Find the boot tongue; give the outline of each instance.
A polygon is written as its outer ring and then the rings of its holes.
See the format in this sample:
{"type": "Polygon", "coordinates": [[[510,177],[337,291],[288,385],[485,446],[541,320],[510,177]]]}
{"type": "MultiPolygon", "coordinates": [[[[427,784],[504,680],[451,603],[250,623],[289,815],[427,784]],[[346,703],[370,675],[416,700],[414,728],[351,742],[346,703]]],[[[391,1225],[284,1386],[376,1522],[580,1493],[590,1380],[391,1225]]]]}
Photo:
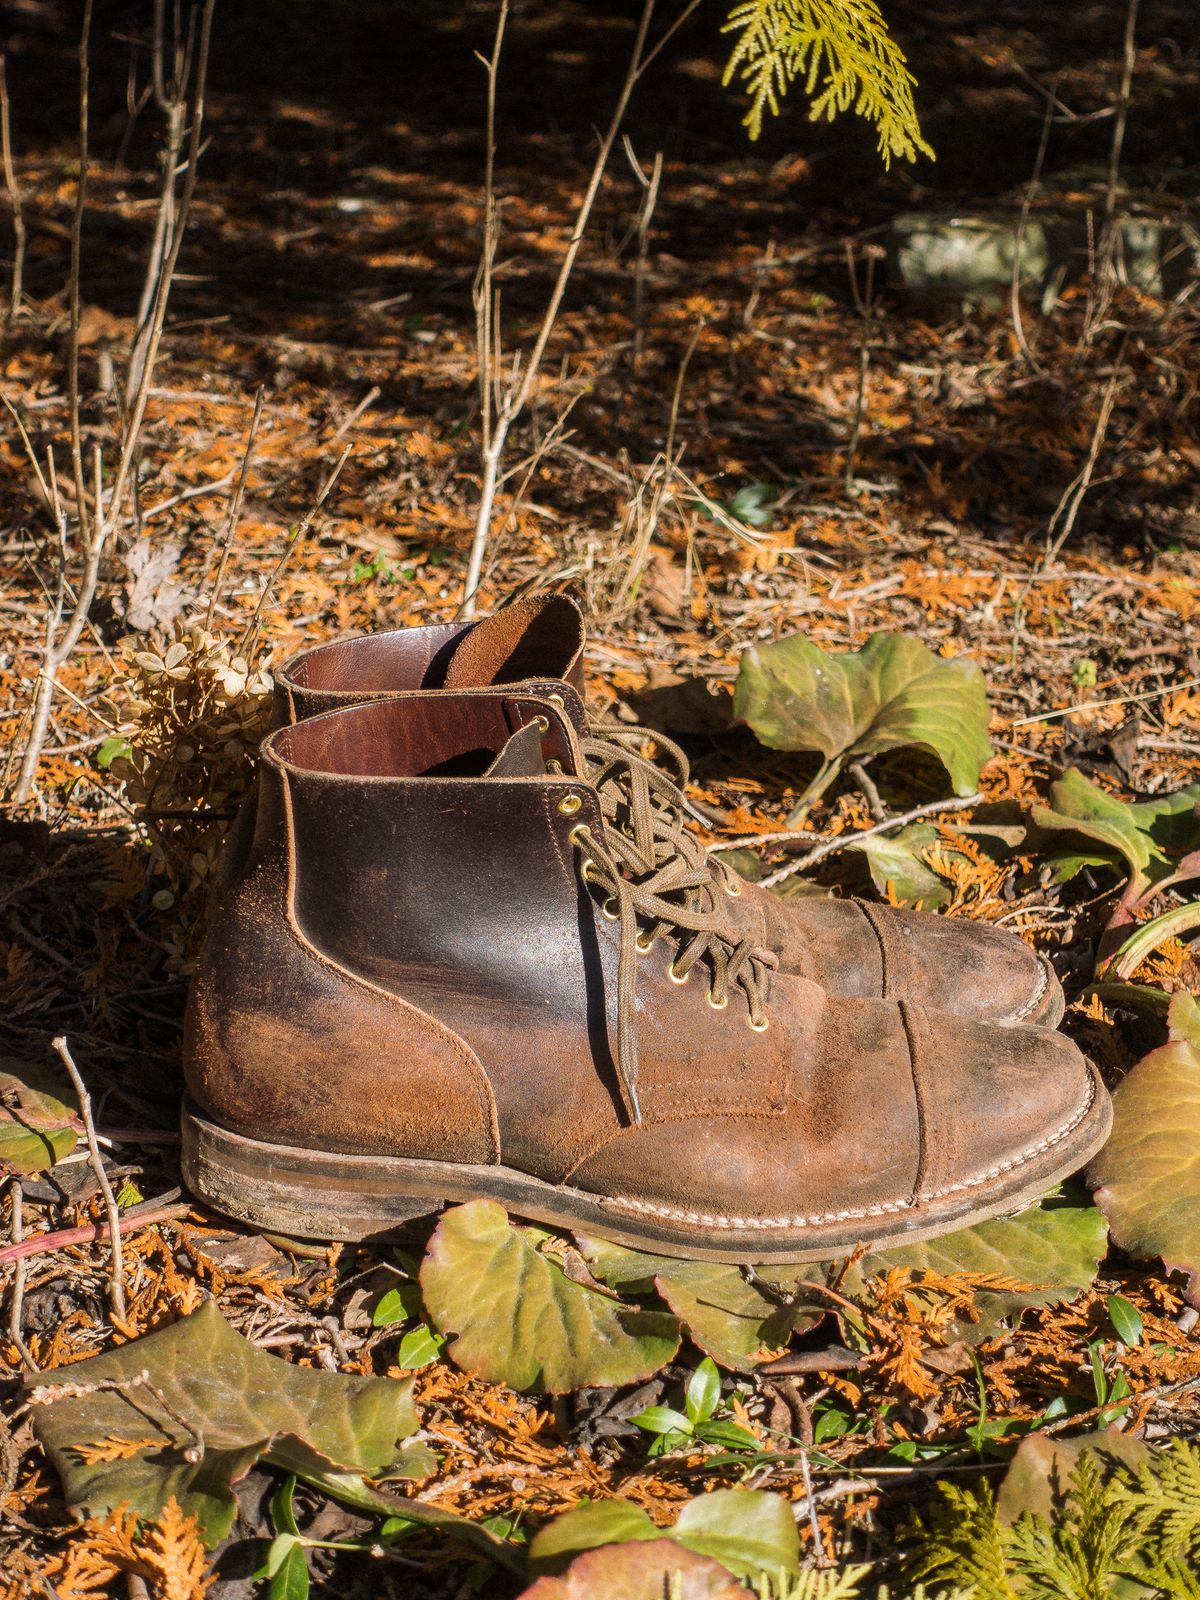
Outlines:
{"type": "Polygon", "coordinates": [[[536,723],[531,723],[511,736],[486,770],[485,776],[500,777],[528,777],[545,775],[546,767],[542,752],[542,732],[536,723]]]}
{"type": "Polygon", "coordinates": [[[581,688],[579,667],[584,641],[584,625],[580,609],[566,596],[524,598],[496,612],[466,632],[452,655],[443,681],[446,689],[477,688],[532,680],[568,681],[581,688]]]}

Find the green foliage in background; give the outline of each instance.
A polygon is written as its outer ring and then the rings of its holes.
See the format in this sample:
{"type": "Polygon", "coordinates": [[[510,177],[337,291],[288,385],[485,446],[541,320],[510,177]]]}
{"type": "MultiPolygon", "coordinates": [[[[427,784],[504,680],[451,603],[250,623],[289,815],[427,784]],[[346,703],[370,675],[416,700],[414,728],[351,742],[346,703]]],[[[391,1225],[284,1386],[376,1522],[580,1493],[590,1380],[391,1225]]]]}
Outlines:
{"type": "Polygon", "coordinates": [[[851,110],[876,125],[880,155],[887,166],[894,156],[915,162],[919,152],[933,159],[934,153],[921,134],[912,94],[916,81],[874,0],[744,0],[732,8],[723,30],[737,36],[723,79],[727,84],[736,78],[744,85],[750,101],[745,123],[753,140],[760,136],[766,111],[776,114],[787,91],[798,81],[813,101],[809,115],[814,121],[851,110]]]}
{"type": "Polygon", "coordinates": [[[1001,1518],[986,1483],[974,1489],[941,1481],[928,1514],[914,1523],[907,1565],[908,1578],[923,1582],[931,1595],[968,1595],[977,1600],[1098,1600],[1108,1595],[1200,1597],[1200,1449],[1181,1441],[1137,1467],[1118,1462],[1108,1477],[1092,1452],[1083,1452],[1051,1518],[1026,1512],[1010,1525],[1001,1518]]]}

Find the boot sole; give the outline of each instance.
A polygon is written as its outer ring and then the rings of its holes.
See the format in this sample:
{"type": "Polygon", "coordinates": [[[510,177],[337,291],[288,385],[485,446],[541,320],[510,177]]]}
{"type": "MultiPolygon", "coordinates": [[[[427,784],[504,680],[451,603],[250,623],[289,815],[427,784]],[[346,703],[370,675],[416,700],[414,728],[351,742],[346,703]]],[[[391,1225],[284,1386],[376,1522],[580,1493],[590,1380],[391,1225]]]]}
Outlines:
{"type": "Polygon", "coordinates": [[[763,1219],[707,1215],[555,1185],[503,1166],[477,1166],[373,1155],[341,1154],[267,1143],[221,1128],[187,1100],[182,1114],[182,1173],[191,1192],[223,1213],[261,1231],[309,1239],[360,1242],[382,1239],[408,1221],[438,1212],[444,1204],[490,1198],[519,1216],[561,1229],[594,1233],[627,1246],[688,1259],[730,1262],[812,1261],[846,1255],[860,1244],[874,1248],[929,1239],[979,1221],[1023,1209],[1084,1165],[1104,1143],[1111,1125],[1111,1104],[1093,1067],[1091,1089],[1072,1120],[1048,1139],[994,1171],[921,1204],[903,1203],[817,1217],[763,1219]]]}

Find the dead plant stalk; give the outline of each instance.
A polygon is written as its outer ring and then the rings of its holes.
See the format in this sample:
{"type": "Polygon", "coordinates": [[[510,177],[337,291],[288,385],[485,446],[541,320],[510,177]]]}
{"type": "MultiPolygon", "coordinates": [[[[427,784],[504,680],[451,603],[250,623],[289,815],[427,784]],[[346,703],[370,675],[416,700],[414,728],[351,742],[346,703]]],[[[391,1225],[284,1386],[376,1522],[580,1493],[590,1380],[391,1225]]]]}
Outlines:
{"type": "Polygon", "coordinates": [[[82,228],[87,188],[89,143],[89,50],[93,0],[85,0],[80,45],[79,166],[70,253],[68,377],[69,443],[75,483],[77,536],[81,562],[77,582],[71,584],[68,524],[58,495],[52,454],[47,482],[19,419],[18,424],[45,500],[52,510],[57,551],[56,574],[49,605],[43,657],[35,689],[30,725],[13,799],[21,805],[31,797],[41,752],[47,737],[58,674],[77,648],[94,598],[103,560],[119,526],[127,487],[139,452],[140,436],[174,276],[192,201],[198,167],[208,57],[215,0],[203,0],[197,25],[189,26],[188,71],[194,79],[188,145],[179,200],[175,201],[176,160],[170,161],[160,194],[148,282],[153,278],[154,292],[145,326],[135,339],[126,391],[126,403],[116,439],[117,466],[107,498],[103,489],[100,446],[93,450],[91,499],[85,475],[80,414],[79,343],[82,228]],[[169,241],[159,257],[160,241],[169,241]]]}
{"type": "Polygon", "coordinates": [[[19,313],[23,297],[23,275],[27,236],[21,194],[16,178],[11,139],[10,105],[5,55],[0,51],[0,160],[11,206],[14,243],[8,314],[8,322],[12,322],[19,313]]]}
{"type": "Polygon", "coordinates": [[[481,408],[482,460],[481,489],[460,615],[468,620],[474,617],[496,494],[503,480],[501,465],[510,429],[524,410],[533,391],[634,87],[671,37],[698,6],[700,0],[690,0],[651,50],[646,47],[657,0],[644,0],[630,59],[612,116],[600,143],[534,343],[527,358],[515,357],[506,379],[502,377],[498,297],[494,289],[494,265],[499,232],[495,187],[495,101],[501,50],[509,11],[508,0],[501,0],[492,54],[485,64],[488,80],[485,174],[485,233],[474,295],[481,408]]]}
{"type": "Polygon", "coordinates": [[[89,1161],[103,1197],[109,1226],[111,1251],[110,1299],[114,1316],[123,1321],[126,1316],[120,1219],[119,1208],[100,1153],[92,1113],[90,1096],[64,1036],[58,1036],[52,1042],[71,1079],[79,1103],[89,1155],[89,1161]]]}

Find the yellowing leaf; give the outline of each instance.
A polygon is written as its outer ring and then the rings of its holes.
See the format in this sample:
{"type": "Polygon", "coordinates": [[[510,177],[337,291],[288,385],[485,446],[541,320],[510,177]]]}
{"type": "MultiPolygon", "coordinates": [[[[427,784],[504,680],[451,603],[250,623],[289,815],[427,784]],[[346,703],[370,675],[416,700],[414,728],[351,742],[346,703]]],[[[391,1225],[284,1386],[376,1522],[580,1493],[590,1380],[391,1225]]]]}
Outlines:
{"type": "Polygon", "coordinates": [[[1107,1227],[1096,1207],[1079,1205],[1053,1195],[1013,1217],[1000,1217],[927,1241],[901,1246],[866,1257],[848,1272],[841,1291],[855,1297],[867,1280],[897,1267],[932,1272],[946,1278],[966,1274],[1014,1278],[1030,1287],[1020,1290],[979,1290],[974,1297],[980,1320],[961,1319],[953,1329],[954,1335],[972,1344],[997,1335],[1005,1323],[1012,1325],[1023,1309],[1050,1305],[1073,1299],[1092,1283],[1106,1247],[1107,1227]]]}
{"type": "Polygon", "coordinates": [[[774,749],[821,752],[827,770],[836,773],[847,761],[901,747],[918,746],[930,750],[945,766],[957,795],[970,795],[977,787],[981,767],[989,756],[988,713],[983,675],[976,664],[963,658],[946,659],[934,654],[916,638],[901,634],[875,633],[858,652],[829,654],[799,634],[749,649],[742,658],[734,698],[734,716],[748,724],[761,742],[774,749]]]}
{"type": "Polygon", "coordinates": [[[669,1541],[610,1544],[581,1554],[563,1576],[543,1576],[521,1594],[520,1600],[662,1600],[665,1595],[672,1600],[752,1600],[752,1594],[715,1561],[702,1557],[669,1541]]]}
{"type": "Polygon", "coordinates": [[[50,1167],[73,1149],[82,1126],[74,1112],[53,1091],[59,1088],[58,1079],[48,1069],[16,1062],[4,1062],[0,1067],[0,1173],[32,1174],[50,1167]]]}
{"type": "Polygon", "coordinates": [[[737,1265],[689,1261],[646,1255],[605,1241],[583,1240],[580,1245],[598,1279],[619,1290],[641,1284],[656,1289],[685,1327],[693,1342],[722,1365],[745,1373],[783,1353],[793,1332],[809,1327],[823,1314],[825,1307],[803,1304],[795,1314],[756,1286],[737,1265]]]}
{"type": "Polygon", "coordinates": [[[1148,1054],[1114,1090],[1114,1125],[1108,1142],[1092,1163],[1088,1174],[1117,1244],[1140,1257],[1161,1256],[1169,1268],[1182,1270],[1190,1276],[1189,1298],[1200,1299],[1200,1005],[1194,996],[1182,992],[1173,999],[1169,1014],[1170,1042],[1148,1054]]]}
{"type": "Polygon", "coordinates": [[[545,1234],[511,1225],[502,1206],[480,1199],[446,1211],[432,1238],[420,1272],[423,1301],[437,1329],[453,1338],[448,1353],[464,1369],[516,1389],[559,1393],[594,1385],[619,1385],[647,1378],[673,1357],[679,1345],[679,1326],[671,1316],[626,1305],[566,1277],[557,1262],[536,1247],[545,1234]]]}
{"type": "Polygon", "coordinates": [[[347,1376],[297,1367],[255,1348],[231,1328],[212,1301],[179,1322],[74,1366],[60,1393],[51,1373],[30,1382],[35,1430],[62,1479],[67,1502],[87,1514],[101,1516],[124,1504],[152,1519],[173,1496],[184,1514],[197,1516],[206,1541],[213,1542],[228,1531],[235,1505],[231,1487],[260,1457],[306,1476],[343,1468],[367,1474],[396,1473],[402,1440],[417,1429],[410,1382],[347,1376]],[[129,1459],[110,1459],[103,1442],[134,1437],[148,1429],[159,1431],[156,1446],[129,1459]],[[36,1401],[39,1388],[49,1391],[45,1404],[36,1401]]]}

